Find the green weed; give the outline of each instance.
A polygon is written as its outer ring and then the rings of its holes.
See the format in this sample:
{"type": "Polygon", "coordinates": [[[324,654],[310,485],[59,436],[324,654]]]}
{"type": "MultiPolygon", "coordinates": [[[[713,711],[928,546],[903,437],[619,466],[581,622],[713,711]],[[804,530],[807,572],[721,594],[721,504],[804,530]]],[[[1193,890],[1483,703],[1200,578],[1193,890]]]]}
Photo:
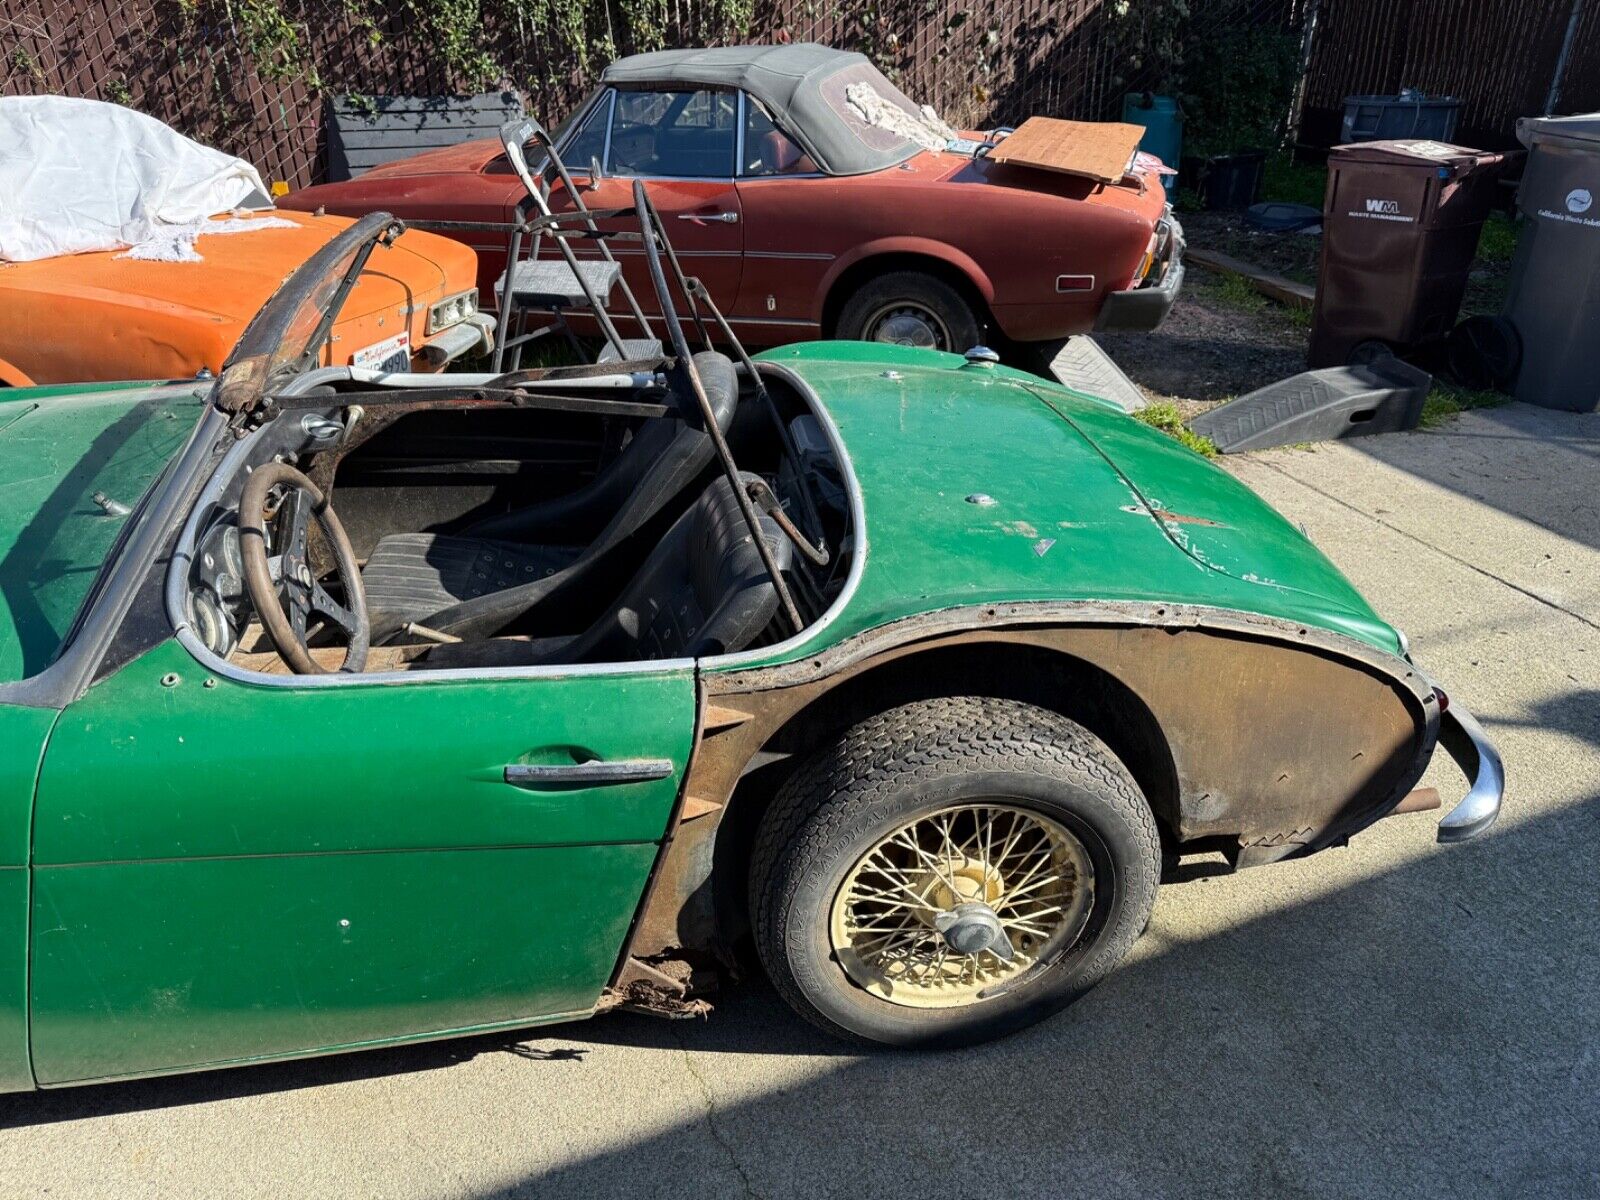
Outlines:
{"type": "Polygon", "coordinates": [[[1496,212],[1489,215],[1480,234],[1477,257],[1479,262],[1487,264],[1506,264],[1510,262],[1517,244],[1518,230],[1512,218],[1504,213],[1496,212]]]}
{"type": "Polygon", "coordinates": [[[1305,204],[1321,210],[1324,202],[1327,172],[1324,166],[1296,163],[1289,152],[1271,155],[1264,164],[1262,195],[1264,200],[1280,201],[1305,204]]]}
{"type": "Polygon", "coordinates": [[[1420,428],[1434,428],[1446,423],[1464,411],[1498,406],[1509,402],[1509,396],[1490,390],[1469,390],[1444,382],[1436,382],[1425,401],[1420,424],[1420,428]]]}
{"type": "Polygon", "coordinates": [[[1138,420],[1172,437],[1187,448],[1207,458],[1214,458],[1218,452],[1215,444],[1208,438],[1196,434],[1186,426],[1175,404],[1168,402],[1159,402],[1148,405],[1134,414],[1138,420]]]}

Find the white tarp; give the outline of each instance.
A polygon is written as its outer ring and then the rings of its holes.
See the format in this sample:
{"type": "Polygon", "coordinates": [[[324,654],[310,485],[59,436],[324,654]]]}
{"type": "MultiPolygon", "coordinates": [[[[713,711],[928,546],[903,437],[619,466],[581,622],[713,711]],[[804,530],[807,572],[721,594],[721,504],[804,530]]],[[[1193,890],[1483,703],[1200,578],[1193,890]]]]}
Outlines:
{"type": "Polygon", "coordinates": [[[0,97],[0,260],[22,261],[170,241],[173,225],[204,233],[206,218],[229,212],[253,194],[267,194],[260,176],[249,163],[192,141],[153,118],[113,104],[64,96],[0,97]]]}

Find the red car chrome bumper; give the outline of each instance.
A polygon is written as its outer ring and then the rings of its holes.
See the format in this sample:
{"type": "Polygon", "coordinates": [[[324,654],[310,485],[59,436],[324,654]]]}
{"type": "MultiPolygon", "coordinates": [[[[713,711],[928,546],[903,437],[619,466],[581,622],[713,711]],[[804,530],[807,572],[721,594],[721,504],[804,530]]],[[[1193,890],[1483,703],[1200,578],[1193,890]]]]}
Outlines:
{"type": "Polygon", "coordinates": [[[1156,262],[1139,287],[1108,293],[1095,324],[1097,332],[1149,332],[1159,327],[1174,304],[1181,288],[1185,272],[1182,256],[1185,244],[1181,225],[1174,218],[1164,218],[1160,231],[1156,262]]]}

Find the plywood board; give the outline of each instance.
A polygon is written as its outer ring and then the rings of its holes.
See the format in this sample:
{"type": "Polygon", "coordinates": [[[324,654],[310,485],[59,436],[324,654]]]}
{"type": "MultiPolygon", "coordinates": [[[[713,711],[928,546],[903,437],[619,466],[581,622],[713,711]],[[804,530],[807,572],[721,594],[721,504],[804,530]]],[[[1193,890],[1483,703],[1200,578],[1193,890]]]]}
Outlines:
{"type": "Polygon", "coordinates": [[[1139,141],[1145,131],[1142,126],[1115,122],[1080,122],[1032,116],[987,155],[995,161],[1082,176],[1109,184],[1119,183],[1128,170],[1139,141]]]}

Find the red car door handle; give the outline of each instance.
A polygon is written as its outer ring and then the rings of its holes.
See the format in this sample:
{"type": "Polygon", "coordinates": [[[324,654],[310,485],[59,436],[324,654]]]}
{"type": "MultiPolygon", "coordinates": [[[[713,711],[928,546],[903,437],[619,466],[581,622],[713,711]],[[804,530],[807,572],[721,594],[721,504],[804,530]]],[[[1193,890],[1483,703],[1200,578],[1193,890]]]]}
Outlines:
{"type": "Polygon", "coordinates": [[[554,765],[540,764],[506,764],[503,775],[505,783],[525,787],[548,785],[592,784],[601,785],[646,782],[670,777],[676,770],[671,759],[630,759],[611,761],[596,760],[582,763],[554,765]]]}
{"type": "Polygon", "coordinates": [[[678,214],[677,219],[691,221],[698,223],[720,223],[731,224],[739,222],[739,212],[731,210],[711,213],[688,213],[678,214]]]}

